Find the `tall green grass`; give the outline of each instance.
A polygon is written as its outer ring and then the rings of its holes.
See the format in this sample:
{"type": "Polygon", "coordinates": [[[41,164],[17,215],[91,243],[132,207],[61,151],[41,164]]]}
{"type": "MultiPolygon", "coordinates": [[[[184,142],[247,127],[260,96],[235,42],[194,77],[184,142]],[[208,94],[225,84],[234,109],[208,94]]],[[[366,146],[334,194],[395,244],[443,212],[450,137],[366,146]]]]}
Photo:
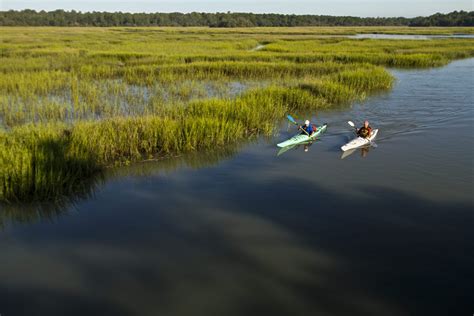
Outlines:
{"type": "MultiPolygon", "coordinates": [[[[421,41],[387,40],[360,40],[344,38],[320,38],[321,34],[365,32],[391,32],[396,29],[360,28],[352,30],[337,28],[253,29],[213,30],[198,28],[103,28],[99,29],[85,28],[5,28],[0,30],[0,159],[0,201],[16,201],[53,199],[81,190],[82,182],[110,166],[226,146],[261,135],[272,135],[277,122],[287,112],[310,111],[363,99],[374,91],[390,89],[394,78],[382,67],[431,67],[444,65],[454,58],[474,57],[473,40],[451,39],[421,41]],[[257,51],[252,49],[261,43],[265,46],[257,51]]],[[[442,34],[446,30],[434,30],[442,34]]]]}

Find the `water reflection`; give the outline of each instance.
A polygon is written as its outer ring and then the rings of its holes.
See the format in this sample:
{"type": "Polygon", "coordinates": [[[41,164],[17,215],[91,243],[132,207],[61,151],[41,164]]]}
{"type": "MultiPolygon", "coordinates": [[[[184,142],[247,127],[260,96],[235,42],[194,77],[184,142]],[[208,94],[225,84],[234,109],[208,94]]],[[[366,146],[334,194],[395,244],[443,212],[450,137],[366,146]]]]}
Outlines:
{"type": "Polygon", "coordinates": [[[46,227],[35,239],[0,240],[2,259],[0,263],[0,301],[7,315],[21,309],[25,314],[58,315],[83,315],[85,311],[89,314],[114,315],[399,315],[427,313],[436,315],[436,308],[427,305],[435,291],[439,295],[455,294],[460,303],[454,310],[460,310],[464,298],[469,295],[468,285],[455,278],[456,273],[473,263],[468,254],[452,247],[453,243],[472,237],[467,223],[462,223],[459,216],[468,214],[468,204],[451,207],[451,217],[445,218],[442,211],[450,204],[430,203],[413,196],[372,186],[360,188],[364,195],[357,198],[341,195],[309,181],[300,182],[297,190],[288,193],[288,177],[279,178],[267,186],[276,201],[269,206],[252,194],[257,178],[235,185],[240,193],[231,197],[226,187],[208,185],[216,178],[211,175],[204,182],[205,173],[184,172],[190,184],[179,181],[166,182],[169,189],[159,195],[161,186],[152,186],[143,178],[136,184],[137,189],[121,195],[111,194],[88,206],[91,210],[85,225],[74,225],[82,218],[61,225],[65,228],[49,234],[46,227]],[[430,279],[428,292],[423,281],[430,276],[426,267],[440,260],[450,264],[451,268],[443,272],[451,276],[442,280],[430,279]],[[311,208],[297,207],[306,195],[318,202],[311,208]],[[194,192],[184,189],[199,184],[212,189],[194,192]],[[403,295],[387,295],[379,290],[388,286],[392,291],[403,295]],[[136,208],[123,213],[119,207],[133,204],[136,208]],[[366,209],[367,201],[371,201],[371,207],[366,209]],[[432,245],[437,245],[437,251],[432,251],[432,245]],[[416,238],[417,244],[409,243],[416,238]]]}
{"type": "Polygon", "coordinates": [[[139,163],[124,167],[112,168],[96,174],[92,177],[83,179],[63,192],[61,196],[56,196],[52,201],[34,201],[26,203],[0,203],[0,232],[9,224],[22,224],[38,222],[42,220],[52,221],[74,209],[79,202],[86,200],[93,200],[95,196],[96,192],[100,191],[104,184],[115,179],[122,179],[128,177],[140,177],[164,173],[171,172],[184,167],[196,169],[212,166],[217,164],[222,161],[231,157],[238,151],[239,146],[236,145],[209,151],[204,153],[190,153],[180,156],[170,157],[139,163]]]}
{"type": "Polygon", "coordinates": [[[371,150],[371,148],[373,148],[377,147],[375,143],[371,144],[373,145],[366,146],[359,148],[348,150],[342,153],[341,158],[342,159],[344,159],[350,156],[356,152],[359,152],[361,157],[364,158],[366,158],[371,150]]]}
{"type": "Polygon", "coordinates": [[[67,214],[69,210],[74,208],[77,203],[83,200],[93,199],[96,191],[104,184],[106,180],[103,173],[96,173],[95,175],[77,182],[72,186],[65,188],[61,195],[50,201],[34,201],[26,202],[0,203],[0,233],[9,224],[22,224],[38,222],[42,220],[53,221],[60,216],[67,214]]]}
{"type": "Polygon", "coordinates": [[[292,151],[302,150],[304,152],[309,152],[310,148],[315,142],[319,140],[320,139],[316,139],[316,140],[308,142],[306,142],[294,145],[288,146],[282,148],[277,152],[277,156],[280,156],[287,152],[292,151]]]}
{"type": "Polygon", "coordinates": [[[236,144],[238,145],[227,146],[204,152],[191,152],[171,157],[162,158],[141,162],[118,168],[110,169],[106,174],[107,179],[111,180],[117,178],[121,178],[133,176],[143,177],[141,176],[156,175],[162,173],[166,173],[178,170],[185,167],[193,169],[197,169],[209,167],[216,165],[234,156],[243,144],[236,144]]]}

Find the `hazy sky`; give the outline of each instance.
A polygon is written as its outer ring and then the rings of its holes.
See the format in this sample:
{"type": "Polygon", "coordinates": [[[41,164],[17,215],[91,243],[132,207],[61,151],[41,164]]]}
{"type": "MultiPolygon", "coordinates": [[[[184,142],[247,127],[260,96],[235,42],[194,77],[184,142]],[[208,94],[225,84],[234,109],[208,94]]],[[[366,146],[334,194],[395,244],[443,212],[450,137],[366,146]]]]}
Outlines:
{"type": "Polygon", "coordinates": [[[401,16],[410,17],[422,15],[429,15],[439,12],[445,13],[456,10],[473,11],[473,0],[179,0],[137,0],[133,1],[115,0],[0,0],[0,10],[20,9],[51,10],[58,9],[84,11],[98,11],[149,12],[225,12],[229,11],[238,12],[302,14],[344,15],[361,16],[401,16]]]}

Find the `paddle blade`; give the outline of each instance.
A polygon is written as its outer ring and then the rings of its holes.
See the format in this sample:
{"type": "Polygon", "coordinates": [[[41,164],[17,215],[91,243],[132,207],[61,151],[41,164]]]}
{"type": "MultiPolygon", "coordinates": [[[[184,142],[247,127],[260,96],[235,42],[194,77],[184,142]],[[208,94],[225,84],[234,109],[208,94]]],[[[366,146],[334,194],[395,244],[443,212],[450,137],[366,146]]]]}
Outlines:
{"type": "Polygon", "coordinates": [[[350,125],[350,126],[355,127],[355,124],[351,121],[346,122],[350,125]]]}
{"type": "Polygon", "coordinates": [[[297,125],[297,123],[292,116],[288,114],[287,117],[288,120],[294,124],[297,125]]]}

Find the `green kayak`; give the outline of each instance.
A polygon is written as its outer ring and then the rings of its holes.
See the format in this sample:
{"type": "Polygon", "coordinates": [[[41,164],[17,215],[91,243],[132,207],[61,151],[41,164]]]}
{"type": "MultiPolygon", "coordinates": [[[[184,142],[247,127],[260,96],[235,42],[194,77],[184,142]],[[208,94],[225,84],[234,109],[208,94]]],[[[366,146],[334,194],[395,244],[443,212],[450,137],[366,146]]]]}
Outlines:
{"type": "Polygon", "coordinates": [[[317,137],[326,131],[327,127],[327,123],[325,123],[325,124],[317,128],[317,131],[315,132],[310,136],[309,136],[305,134],[299,134],[281,143],[277,144],[278,147],[285,147],[298,144],[316,139],[317,137]]]}

